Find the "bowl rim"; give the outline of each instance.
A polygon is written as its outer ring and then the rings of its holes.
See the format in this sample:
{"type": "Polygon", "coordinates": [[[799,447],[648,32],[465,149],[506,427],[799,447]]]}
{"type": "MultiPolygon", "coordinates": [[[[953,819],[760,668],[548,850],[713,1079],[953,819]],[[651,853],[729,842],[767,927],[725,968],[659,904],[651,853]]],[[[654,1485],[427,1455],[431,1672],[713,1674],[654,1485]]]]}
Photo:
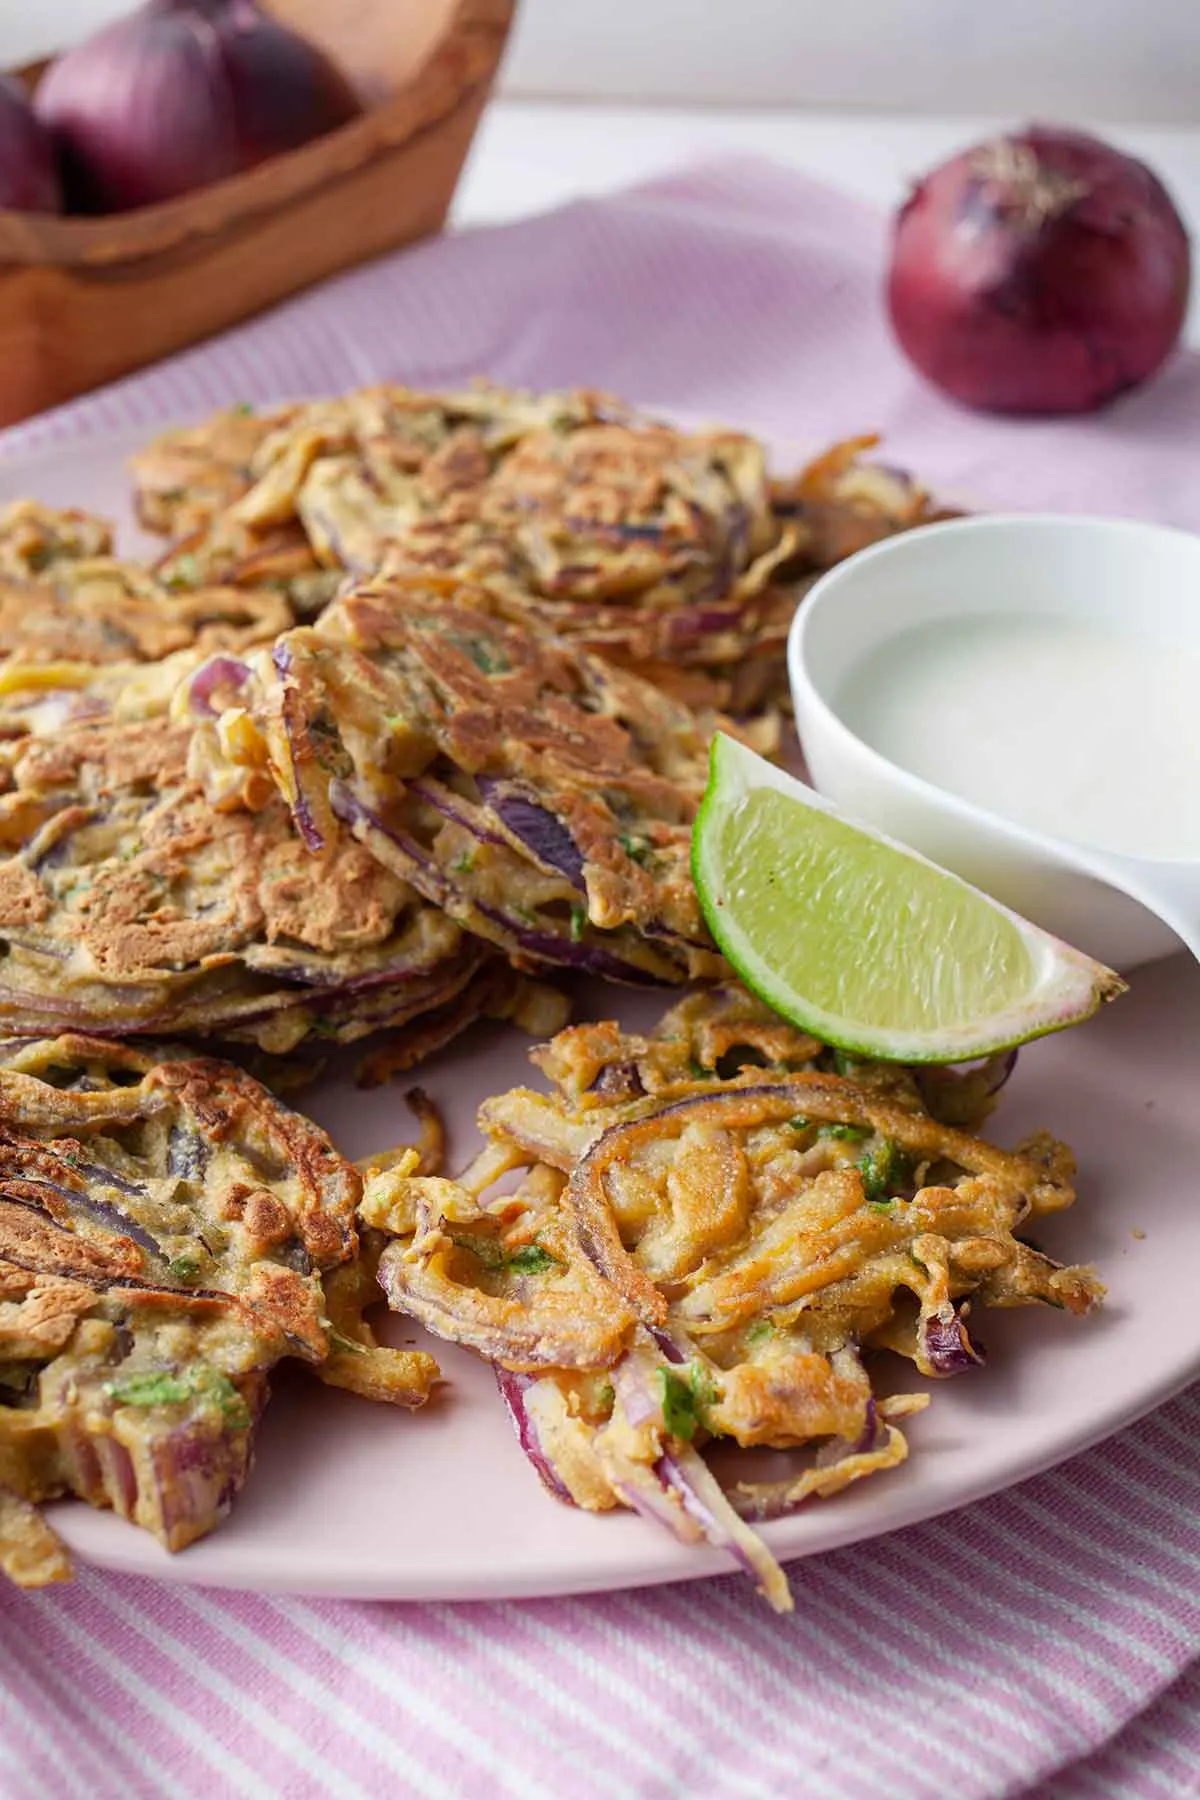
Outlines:
{"type": "Polygon", "coordinates": [[[805,733],[800,719],[816,711],[823,730],[849,743],[873,775],[962,824],[1007,842],[1011,849],[1062,872],[1084,877],[1112,891],[1114,884],[1111,863],[1178,869],[1196,868],[1198,858],[1145,858],[1100,850],[1093,846],[1026,827],[900,766],[865,740],[848,725],[811,673],[806,642],[821,611],[831,604],[830,595],[873,563],[893,557],[918,555],[930,539],[973,534],[984,538],[1016,532],[1033,536],[1048,529],[1069,529],[1088,536],[1134,535],[1157,541],[1171,540],[1200,559],[1200,535],[1180,527],[1132,517],[1061,513],[1027,513],[1005,512],[949,519],[898,533],[851,555],[823,573],[800,601],[789,628],[786,655],[788,681],[802,750],[805,733]]]}

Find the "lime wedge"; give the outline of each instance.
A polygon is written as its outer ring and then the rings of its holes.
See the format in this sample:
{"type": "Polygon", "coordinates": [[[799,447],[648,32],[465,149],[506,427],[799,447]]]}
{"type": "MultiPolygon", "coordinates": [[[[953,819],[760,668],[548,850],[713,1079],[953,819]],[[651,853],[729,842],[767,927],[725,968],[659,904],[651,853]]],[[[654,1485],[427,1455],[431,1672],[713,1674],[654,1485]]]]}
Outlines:
{"type": "Polygon", "coordinates": [[[863,1056],[909,1062],[950,1063],[989,1054],[1082,1021],[1125,989],[1119,976],[1016,915],[967,883],[898,843],[847,822],[822,796],[721,733],[712,744],[709,782],[693,834],[692,869],[709,930],[746,985],[781,1015],[829,1043],[863,1056]]]}

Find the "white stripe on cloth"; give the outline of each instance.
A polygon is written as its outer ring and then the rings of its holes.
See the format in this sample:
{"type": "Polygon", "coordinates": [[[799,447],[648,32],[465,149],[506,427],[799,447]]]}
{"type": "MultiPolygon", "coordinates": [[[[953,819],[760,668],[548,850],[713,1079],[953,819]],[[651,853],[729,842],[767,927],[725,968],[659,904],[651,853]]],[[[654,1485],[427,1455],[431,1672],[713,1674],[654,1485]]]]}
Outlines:
{"type": "MultiPolygon", "coordinates": [[[[189,1750],[205,1754],[203,1739],[187,1719],[161,1701],[145,1684],[122,1669],[118,1655],[114,1656],[63,1613],[54,1617],[50,1631],[72,1647],[75,1659],[84,1666],[91,1680],[86,1691],[82,1682],[70,1688],[70,1701],[119,1761],[127,1761],[136,1775],[148,1784],[144,1790],[163,1800],[194,1800],[196,1790],[182,1784],[176,1774],[130,1735],[130,1710],[117,1706],[118,1690],[126,1699],[160,1722],[179,1745],[179,1762],[186,1763],[189,1750]]],[[[259,1792],[243,1786],[226,1790],[250,1800],[263,1800],[259,1792]]],[[[225,1772],[226,1757],[219,1755],[211,1760],[215,1771],[225,1772]]]]}
{"type": "MultiPolygon", "coordinates": [[[[504,1777],[513,1772],[498,1764],[494,1746],[474,1728],[464,1725],[413,1685],[381,1664],[377,1657],[362,1654],[362,1647],[347,1630],[329,1624],[317,1609],[283,1596],[268,1596],[268,1603],[294,1630],[303,1632],[343,1666],[353,1687],[370,1684],[411,1715],[421,1728],[476,1765],[481,1780],[493,1775],[504,1777]]],[[[422,1781],[421,1794],[448,1795],[455,1793],[427,1764],[414,1771],[422,1781]]],[[[538,1780],[525,1774],[531,1800],[555,1800],[538,1780]]],[[[405,1753],[394,1759],[397,1773],[414,1760],[405,1753]]],[[[280,1671],[283,1679],[293,1679],[294,1671],[280,1671]]]]}
{"type": "Polygon", "coordinates": [[[73,1727],[67,1710],[60,1711],[60,1729],[49,1732],[35,1723],[38,1699],[50,1694],[61,1708],[63,1692],[52,1671],[26,1667],[16,1653],[0,1637],[0,1743],[7,1751],[2,1779],[12,1787],[4,1800],[32,1800],[52,1790],[62,1795],[93,1800],[106,1770],[100,1751],[73,1727]],[[13,1768],[14,1757],[22,1745],[28,1757],[25,1769],[13,1768]],[[47,1763],[55,1772],[43,1780],[47,1763]]]}
{"type": "MultiPolygon", "coordinates": [[[[1180,1787],[1181,1747],[1198,1735],[1171,1680],[1200,1646],[1200,1557],[1192,1552],[1198,1410],[1194,1396],[1065,1471],[943,1521],[793,1568],[798,1614],[780,1622],[731,1580],[616,1597],[507,1605],[370,1609],[163,1591],[162,1605],[117,1577],[80,1575],[105,1611],[84,1626],[52,1595],[13,1601],[30,1625],[30,1679],[13,1683],[11,1749],[31,1800],[125,1790],[150,1800],[281,1800],[277,1773],[292,1783],[286,1796],[378,1799],[379,1781],[424,1800],[674,1800],[756,1800],[802,1792],[805,1800],[1142,1800],[1198,1800],[1200,1785],[1180,1787]],[[42,1724],[58,1710],[76,1726],[75,1739],[37,1761],[22,1757],[21,1716],[42,1724]],[[188,1623],[201,1624],[227,1646],[180,1697],[188,1623]],[[122,1649],[132,1642],[163,1659],[164,1683],[121,1667],[122,1649]],[[329,1730],[298,1752],[315,1705],[329,1730]],[[255,1762],[283,1746],[292,1762],[268,1775],[255,1762]],[[554,1741],[560,1722],[574,1733],[575,1765],[554,1741]],[[490,1689],[490,1710],[472,1714],[469,1692],[490,1689]],[[79,1669],[79,1694],[59,1673],[79,1669]]],[[[148,431],[241,399],[285,398],[387,377],[453,385],[478,369],[544,386],[582,379],[625,388],[632,398],[781,428],[803,441],[882,423],[921,473],[1020,504],[1105,507],[1200,524],[1194,471],[1195,359],[1132,403],[1139,456],[1132,462],[1106,421],[1019,426],[957,416],[907,380],[877,319],[878,220],[782,174],[738,168],[692,175],[490,235],[443,240],[349,276],[174,361],[2,436],[0,459],[134,424],[148,431]],[[809,329],[847,352],[811,351],[809,329]]]]}
{"type": "MultiPolygon", "coordinates": [[[[144,1605],[136,1606],[117,1593],[110,1598],[112,1609],[165,1660],[187,1674],[196,1687],[199,1710],[204,1713],[206,1695],[226,1706],[242,1723],[288,1761],[294,1777],[302,1773],[319,1781],[331,1800],[357,1800],[358,1789],[316,1745],[273,1715],[271,1708],[256,1698],[243,1678],[243,1659],[234,1664],[238,1676],[225,1675],[187,1643],[188,1620],[207,1618],[211,1611],[202,1594],[179,1588],[173,1596],[173,1605],[163,1613],[171,1629],[149,1616],[144,1605]]],[[[271,1779],[286,1793],[285,1773],[273,1760],[271,1779]]]]}
{"type": "Polygon", "coordinates": [[[592,1755],[586,1765],[586,1777],[598,1794],[613,1800],[625,1800],[637,1790],[630,1786],[631,1772],[605,1766],[605,1759],[612,1751],[612,1726],[597,1717],[589,1704],[580,1700],[562,1684],[547,1679],[546,1666],[530,1654],[524,1638],[531,1636],[523,1608],[513,1606],[506,1611],[504,1637],[498,1640],[486,1614],[483,1624],[474,1622],[478,1608],[446,1605],[437,1609],[442,1628],[483,1665],[475,1676],[488,1684],[489,1704],[499,1706],[522,1731],[538,1740],[547,1756],[562,1760],[558,1736],[563,1726],[588,1736],[592,1755]],[[496,1683],[508,1681],[523,1692],[523,1701],[500,1696],[496,1683]],[[539,1711],[552,1713],[553,1719],[539,1717],[539,1711]]]}
{"type": "MultiPolygon", "coordinates": [[[[931,1653],[935,1664],[946,1665],[946,1613],[937,1615],[941,1633],[917,1627],[912,1615],[919,1604],[910,1584],[872,1578],[875,1591],[869,1602],[846,1590],[834,1601],[811,1589],[798,1594],[798,1608],[806,1616],[820,1620],[822,1629],[814,1634],[814,1650],[840,1665],[846,1676],[846,1689],[840,1694],[827,1682],[821,1694],[821,1711],[837,1725],[833,1755],[826,1734],[818,1738],[843,1800],[857,1800],[863,1762],[877,1769],[878,1779],[895,1778],[897,1761],[903,1767],[912,1799],[941,1792],[950,1778],[962,1800],[975,1800],[980,1769],[978,1756],[966,1734],[939,1729],[965,1702],[958,1670],[918,1665],[902,1646],[906,1640],[915,1651],[931,1653]],[[907,1697],[907,1704],[889,1713],[886,1733],[876,1738],[861,1734],[864,1707],[872,1709],[855,1646],[866,1656],[879,1657],[890,1666],[907,1697]],[[931,1755],[933,1749],[954,1767],[952,1776],[937,1770],[931,1755]],[[852,1616],[859,1606],[866,1619],[852,1616]]],[[[984,1714],[991,1752],[999,1756],[996,1739],[1021,1739],[1021,1720],[990,1694],[966,1696],[984,1714]]],[[[782,1653],[801,1695],[814,1676],[811,1665],[788,1642],[782,1653]]],[[[749,1616],[742,1620],[743,1629],[759,1635],[765,1622],[749,1616]]],[[[771,1654],[771,1640],[763,1638],[763,1658],[771,1654]]],[[[1004,1757],[1016,1757],[1019,1748],[1004,1749],[1004,1757]]]]}

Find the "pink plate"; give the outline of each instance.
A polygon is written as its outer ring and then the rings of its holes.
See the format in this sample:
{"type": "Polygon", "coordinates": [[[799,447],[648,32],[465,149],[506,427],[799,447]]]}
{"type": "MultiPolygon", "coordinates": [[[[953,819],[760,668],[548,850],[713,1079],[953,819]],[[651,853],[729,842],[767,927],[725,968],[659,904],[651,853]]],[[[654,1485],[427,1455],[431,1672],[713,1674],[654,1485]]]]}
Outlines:
{"type": "MultiPolygon", "coordinates": [[[[967,1503],[1051,1466],[1136,1418],[1200,1374],[1200,1315],[1195,1304],[1195,1269],[1200,1266],[1200,1204],[1197,1200],[1196,1096],[1200,1091],[1200,969],[1181,957],[1137,971],[1132,993],[1084,1027],[1026,1049],[994,1122],[994,1135],[1008,1144],[1041,1125],[1073,1144],[1080,1161],[1080,1201],[1071,1212],[1038,1225],[1038,1238],[1053,1255],[1094,1264],[1110,1287],[1104,1312],[1087,1321],[1048,1311],[976,1314],[990,1364],[938,1387],[930,1410],[906,1426],[913,1454],[904,1466],[764,1530],[773,1550],[785,1561],[873,1536],[967,1503]]],[[[424,1412],[411,1416],[323,1389],[299,1373],[282,1376],[264,1425],[255,1472],[229,1523],[209,1539],[172,1558],[133,1526],[67,1501],[49,1509],[53,1523],[78,1556],[114,1568],[198,1584],[368,1598],[462,1599],[578,1592],[673,1580],[726,1567],[717,1554],[682,1548],[631,1514],[590,1517],[547,1498],[516,1445],[486,1366],[452,1348],[433,1344],[446,1380],[424,1412]]],[[[524,1039],[511,1030],[485,1026],[424,1068],[419,1078],[451,1125],[452,1162],[464,1161],[476,1143],[473,1110],[487,1094],[528,1079],[524,1039]]],[[[120,514],[125,489],[118,462],[134,440],[125,435],[0,466],[0,502],[24,494],[120,514]]],[[[325,1080],[301,1099],[350,1157],[360,1157],[413,1135],[400,1089],[358,1092],[347,1075],[325,1080]]],[[[586,1003],[642,1027],[656,1015],[658,1000],[591,986],[586,1003]]],[[[423,1341],[400,1320],[391,1320],[393,1342],[423,1341]]]]}

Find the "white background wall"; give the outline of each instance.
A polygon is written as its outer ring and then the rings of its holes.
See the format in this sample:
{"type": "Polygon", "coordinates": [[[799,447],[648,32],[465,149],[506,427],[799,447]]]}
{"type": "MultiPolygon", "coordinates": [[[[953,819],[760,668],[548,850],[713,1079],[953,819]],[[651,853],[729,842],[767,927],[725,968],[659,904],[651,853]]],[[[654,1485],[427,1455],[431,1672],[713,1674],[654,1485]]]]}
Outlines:
{"type": "Polygon", "coordinates": [[[508,80],[529,91],[623,95],[645,98],[962,113],[1033,114],[1200,123],[1200,0],[715,0],[526,0],[508,80]]]}
{"type": "MultiPolygon", "coordinates": [[[[509,93],[738,104],[1130,120],[1200,126],[1200,0],[933,0],[520,0],[518,28],[504,77],[509,93]]],[[[132,0],[0,0],[0,61],[11,63],[58,46],[102,18],[128,10],[132,0]]],[[[430,0],[393,0],[396,5],[427,5],[430,0]]]]}

